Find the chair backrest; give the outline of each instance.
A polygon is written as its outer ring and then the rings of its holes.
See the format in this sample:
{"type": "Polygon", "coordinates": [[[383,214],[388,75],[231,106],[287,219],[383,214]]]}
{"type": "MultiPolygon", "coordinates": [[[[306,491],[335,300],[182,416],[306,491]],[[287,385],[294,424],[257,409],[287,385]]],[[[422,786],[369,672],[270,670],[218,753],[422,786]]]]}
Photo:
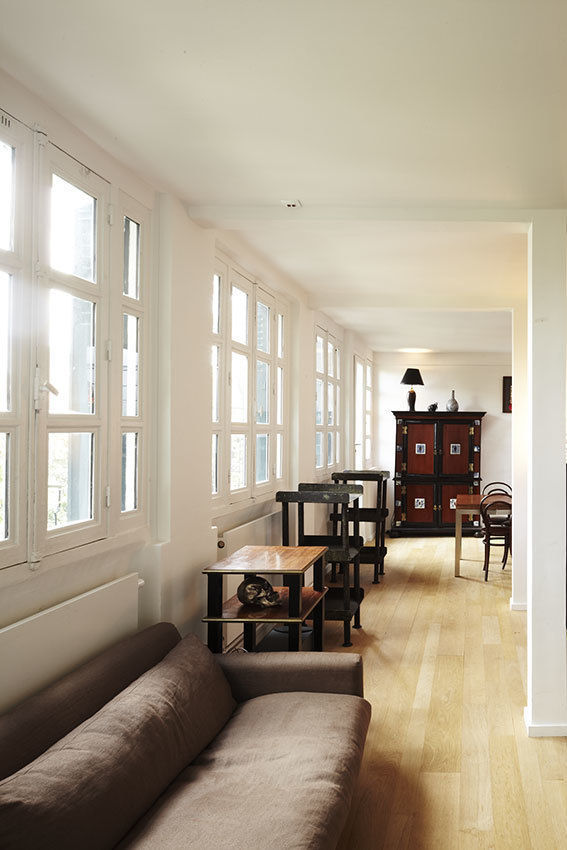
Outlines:
{"type": "Polygon", "coordinates": [[[297,489],[301,492],[326,492],[334,494],[338,494],[363,495],[363,486],[354,484],[342,483],[300,483],[297,489]]]}
{"type": "Polygon", "coordinates": [[[498,494],[488,494],[480,501],[480,512],[483,523],[489,529],[496,526],[502,526],[503,521],[508,521],[511,519],[512,507],[511,499],[507,498],[497,499],[498,494]]]}
{"type": "Polygon", "coordinates": [[[481,495],[501,494],[512,495],[512,490],[511,486],[504,482],[492,482],[487,484],[483,487],[481,495]]]}
{"type": "MultiPolygon", "coordinates": [[[[290,545],[289,510],[289,504],[298,503],[298,540],[302,541],[304,534],[304,504],[313,504],[342,505],[342,511],[347,511],[351,496],[350,492],[339,492],[327,489],[315,489],[317,490],[280,491],[276,492],[276,502],[282,502],[282,545],[286,546],[290,545]]],[[[347,532],[343,532],[348,543],[348,523],[344,523],[347,532]]]]}
{"type": "Polygon", "coordinates": [[[389,476],[390,473],[386,471],[358,470],[343,470],[345,471],[332,473],[332,480],[338,482],[346,482],[350,480],[371,481],[380,481],[384,478],[389,476]]]}
{"type": "Polygon", "coordinates": [[[328,504],[339,503],[344,504],[348,504],[350,500],[350,493],[347,491],[339,492],[327,489],[317,489],[313,490],[289,491],[280,491],[276,492],[276,501],[286,504],[293,503],[305,504],[303,503],[328,504]]]}

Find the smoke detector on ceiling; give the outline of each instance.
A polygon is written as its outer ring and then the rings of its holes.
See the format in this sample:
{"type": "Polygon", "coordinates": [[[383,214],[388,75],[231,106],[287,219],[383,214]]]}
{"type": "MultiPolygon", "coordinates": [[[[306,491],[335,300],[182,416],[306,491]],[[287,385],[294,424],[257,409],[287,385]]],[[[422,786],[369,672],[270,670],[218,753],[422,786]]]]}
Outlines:
{"type": "Polygon", "coordinates": [[[281,200],[281,204],[285,207],[289,209],[296,209],[301,207],[302,205],[301,201],[297,199],[291,200],[281,200]]]}

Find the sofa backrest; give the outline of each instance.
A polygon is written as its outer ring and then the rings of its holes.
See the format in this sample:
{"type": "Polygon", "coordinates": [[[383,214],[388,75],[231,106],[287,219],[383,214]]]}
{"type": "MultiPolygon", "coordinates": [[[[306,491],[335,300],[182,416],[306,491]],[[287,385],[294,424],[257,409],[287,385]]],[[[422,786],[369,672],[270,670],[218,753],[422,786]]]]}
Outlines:
{"type": "MultiPolygon", "coordinates": [[[[21,770],[0,781],[0,847],[4,850],[106,850],[116,845],[146,813],[175,778],[218,734],[230,718],[236,706],[230,687],[214,656],[196,635],[192,634],[179,641],[163,660],[144,673],[91,716],[21,770]]],[[[180,846],[173,836],[171,846],[180,846]]]]}
{"type": "Polygon", "coordinates": [[[179,632],[172,623],[159,623],[119,642],[35,695],[29,698],[0,717],[0,779],[10,775],[39,756],[52,745],[92,715],[141,675],[160,662],[180,640],[179,632]]]}

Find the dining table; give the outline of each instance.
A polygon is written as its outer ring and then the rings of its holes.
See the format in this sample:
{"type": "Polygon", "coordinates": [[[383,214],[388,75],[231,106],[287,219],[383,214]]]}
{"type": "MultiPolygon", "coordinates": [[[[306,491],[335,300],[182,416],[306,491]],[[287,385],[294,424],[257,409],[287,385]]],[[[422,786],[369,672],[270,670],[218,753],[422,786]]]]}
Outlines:
{"type": "Polygon", "coordinates": [[[457,494],[455,506],[455,548],[454,573],[455,577],[460,577],[460,564],[462,552],[462,525],[463,515],[469,514],[472,515],[480,513],[480,505],[482,500],[486,499],[488,503],[498,501],[506,502],[512,504],[510,495],[504,494],[493,494],[485,496],[478,493],[474,494],[457,494]]]}

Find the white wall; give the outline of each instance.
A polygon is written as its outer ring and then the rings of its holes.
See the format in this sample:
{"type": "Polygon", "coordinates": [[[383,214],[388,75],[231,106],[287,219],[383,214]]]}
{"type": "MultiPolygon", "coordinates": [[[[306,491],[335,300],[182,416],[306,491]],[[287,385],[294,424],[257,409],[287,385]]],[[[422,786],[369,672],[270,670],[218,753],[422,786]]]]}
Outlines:
{"type": "MultiPolygon", "coordinates": [[[[481,476],[484,482],[496,480],[512,483],[512,416],[502,412],[502,377],[512,374],[511,354],[473,355],[467,354],[419,355],[380,353],[374,353],[376,466],[389,470],[393,477],[395,458],[395,420],[391,410],[407,410],[407,389],[400,381],[406,368],[419,367],[425,386],[416,386],[416,411],[426,411],[429,404],[437,401],[439,410],[443,410],[454,388],[460,411],[487,411],[482,423],[481,476]]],[[[389,501],[391,509],[393,485],[389,485],[389,501]]]]}

